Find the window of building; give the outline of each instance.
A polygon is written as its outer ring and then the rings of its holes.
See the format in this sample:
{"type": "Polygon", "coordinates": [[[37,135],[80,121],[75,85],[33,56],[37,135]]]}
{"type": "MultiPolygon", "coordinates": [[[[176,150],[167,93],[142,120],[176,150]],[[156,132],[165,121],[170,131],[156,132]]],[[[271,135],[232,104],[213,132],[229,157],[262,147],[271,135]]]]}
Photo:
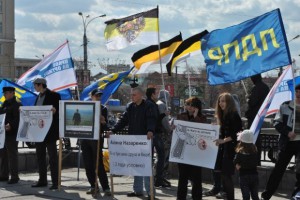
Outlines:
{"type": "Polygon", "coordinates": [[[2,2],[3,4],[2,0],[0,0],[0,13],[4,12],[2,10],[2,2]]]}

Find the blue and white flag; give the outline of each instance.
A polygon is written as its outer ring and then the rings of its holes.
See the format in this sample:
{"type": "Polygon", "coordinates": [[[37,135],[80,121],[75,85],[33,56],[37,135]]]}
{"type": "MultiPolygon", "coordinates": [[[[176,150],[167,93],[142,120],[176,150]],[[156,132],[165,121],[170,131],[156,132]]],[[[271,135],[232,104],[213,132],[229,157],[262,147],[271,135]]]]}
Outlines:
{"type": "Polygon", "coordinates": [[[277,80],[273,86],[270,91],[259,110],[250,128],[250,129],[254,134],[254,143],[255,143],[263,123],[265,116],[266,116],[277,113],[279,109],[281,104],[284,102],[292,99],[291,95],[291,91],[289,89],[288,85],[288,81],[293,79],[293,77],[292,66],[288,66],[283,72],[282,74],[277,80]]]}
{"type": "Polygon", "coordinates": [[[295,87],[300,84],[300,76],[298,76],[293,79],[295,80],[290,80],[287,82],[288,84],[289,89],[292,93],[292,99],[294,99],[295,87]],[[295,85],[294,87],[294,83],[295,85]]]}
{"type": "Polygon", "coordinates": [[[4,86],[5,87],[14,87],[15,89],[15,95],[18,100],[20,100],[23,106],[30,106],[34,105],[35,101],[37,95],[36,94],[21,86],[15,83],[5,79],[3,79],[0,84],[0,106],[5,100],[5,98],[2,92],[4,86]]]}
{"type": "Polygon", "coordinates": [[[37,78],[45,78],[47,81],[47,86],[50,90],[57,91],[63,90],[72,87],[77,86],[77,82],[74,67],[69,48],[68,41],[59,47],[53,52],[47,56],[40,62],[22,75],[16,83],[24,87],[25,87],[34,92],[33,81],[37,78]]]}
{"type": "Polygon", "coordinates": [[[85,101],[90,100],[90,93],[95,89],[100,89],[104,92],[103,93],[101,97],[101,104],[105,104],[110,97],[119,87],[123,82],[126,77],[127,77],[134,67],[133,66],[130,70],[122,72],[114,73],[108,75],[101,78],[95,82],[85,88],[82,92],[80,96],[80,100],[84,100],[85,101]]]}
{"type": "Polygon", "coordinates": [[[229,27],[228,28],[215,30],[207,34],[201,39],[202,49],[202,53],[205,59],[209,84],[214,85],[235,82],[257,74],[265,72],[278,67],[286,66],[291,64],[291,59],[285,32],[279,8],[277,9],[257,17],[246,21],[240,24],[229,27]]]}

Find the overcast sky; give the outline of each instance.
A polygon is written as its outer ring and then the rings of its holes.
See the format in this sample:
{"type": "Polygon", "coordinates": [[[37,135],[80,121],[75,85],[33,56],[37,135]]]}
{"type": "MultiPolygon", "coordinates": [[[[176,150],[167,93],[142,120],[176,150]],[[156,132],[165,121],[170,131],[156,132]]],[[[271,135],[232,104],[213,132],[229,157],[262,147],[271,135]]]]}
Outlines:
{"type": "MultiPolygon", "coordinates": [[[[49,54],[67,39],[69,40],[70,47],[73,58],[83,58],[83,46],[82,48],[83,26],[82,19],[77,12],[82,12],[85,16],[90,14],[90,19],[106,13],[106,17],[96,19],[90,23],[87,29],[88,45],[88,60],[98,66],[98,61],[103,64],[112,64],[121,63],[132,64],[131,59],[132,54],[147,46],[139,45],[131,46],[119,51],[107,51],[105,46],[104,33],[105,26],[104,22],[113,18],[120,18],[140,12],[149,10],[159,5],[160,31],[161,42],[177,35],[181,30],[183,39],[207,29],[208,31],[223,28],[237,24],[277,8],[280,8],[288,41],[291,40],[289,43],[292,58],[296,59],[296,65],[300,67],[300,38],[294,40],[291,39],[300,34],[300,0],[249,0],[247,1],[235,0],[146,0],[142,1],[138,0],[27,0],[15,0],[15,36],[16,40],[15,51],[16,58],[34,58],[49,54]]],[[[202,54],[187,61],[193,66],[203,66],[204,62],[202,54]]]]}

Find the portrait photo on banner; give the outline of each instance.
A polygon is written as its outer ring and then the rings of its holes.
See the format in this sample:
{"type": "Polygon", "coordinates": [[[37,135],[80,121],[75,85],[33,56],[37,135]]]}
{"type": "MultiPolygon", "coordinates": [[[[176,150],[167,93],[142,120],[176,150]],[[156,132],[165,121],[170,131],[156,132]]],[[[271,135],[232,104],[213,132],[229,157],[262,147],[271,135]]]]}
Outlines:
{"type": "Polygon", "coordinates": [[[63,138],[65,137],[68,138],[89,139],[96,140],[99,138],[99,130],[100,108],[100,102],[82,101],[60,101],[60,118],[59,122],[60,128],[60,137],[63,138]]]}

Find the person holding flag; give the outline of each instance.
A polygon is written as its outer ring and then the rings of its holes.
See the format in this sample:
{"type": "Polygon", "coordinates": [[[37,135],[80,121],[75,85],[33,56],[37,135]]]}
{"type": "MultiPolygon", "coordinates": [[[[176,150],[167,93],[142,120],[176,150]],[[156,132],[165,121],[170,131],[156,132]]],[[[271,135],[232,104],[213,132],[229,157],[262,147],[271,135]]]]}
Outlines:
{"type": "Polygon", "coordinates": [[[0,181],[8,181],[7,184],[14,184],[18,183],[19,179],[18,170],[18,141],[16,141],[16,138],[18,130],[20,114],[19,113],[19,108],[22,104],[16,99],[15,94],[15,87],[3,87],[3,91],[5,98],[4,102],[0,108],[0,114],[6,114],[5,119],[5,142],[4,147],[1,151],[0,181]],[[10,174],[11,178],[9,181],[9,175],[10,174]]]}
{"type": "MultiPolygon", "coordinates": [[[[282,178],[287,167],[290,161],[294,155],[297,156],[300,152],[300,135],[295,134],[293,127],[294,126],[293,122],[295,121],[294,116],[295,103],[297,106],[300,105],[300,85],[295,86],[295,102],[292,100],[282,103],[278,112],[275,117],[274,122],[275,129],[280,133],[279,144],[279,152],[277,161],[271,173],[264,191],[261,195],[262,200],[269,200],[276,191],[282,178]]],[[[300,189],[300,173],[296,171],[296,177],[297,181],[296,181],[294,190],[292,196],[297,193],[300,189]]]]}

